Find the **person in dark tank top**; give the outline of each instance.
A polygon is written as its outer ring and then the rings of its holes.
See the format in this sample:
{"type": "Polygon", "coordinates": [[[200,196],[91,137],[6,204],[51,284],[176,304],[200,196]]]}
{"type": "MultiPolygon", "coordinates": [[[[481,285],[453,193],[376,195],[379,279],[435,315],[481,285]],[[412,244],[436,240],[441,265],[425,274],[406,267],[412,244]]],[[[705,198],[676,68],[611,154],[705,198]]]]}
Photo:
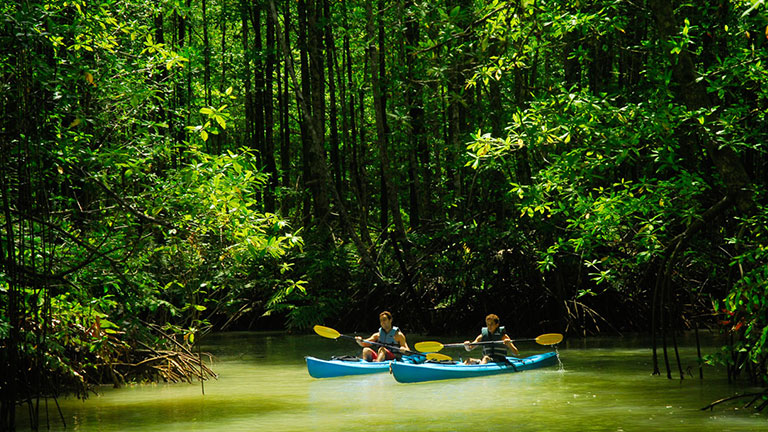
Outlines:
{"type": "Polygon", "coordinates": [[[367,339],[363,339],[359,336],[355,337],[357,342],[363,348],[361,357],[367,361],[380,361],[394,360],[402,357],[402,353],[410,350],[405,336],[399,328],[392,325],[393,321],[392,314],[387,311],[379,313],[380,328],[378,332],[374,333],[367,339]],[[376,351],[366,341],[376,342],[388,345],[385,347],[380,345],[376,351]]]}
{"type": "Polygon", "coordinates": [[[508,362],[506,355],[507,348],[512,352],[514,356],[518,356],[519,352],[509,336],[506,333],[506,328],[500,325],[500,320],[498,316],[494,314],[489,314],[485,319],[486,327],[482,328],[481,333],[471,342],[466,340],[464,344],[466,351],[470,351],[481,345],[473,345],[473,343],[484,341],[501,341],[501,343],[495,344],[483,344],[483,355],[482,359],[477,359],[471,358],[466,360],[464,364],[486,364],[490,362],[504,363],[508,362]]]}

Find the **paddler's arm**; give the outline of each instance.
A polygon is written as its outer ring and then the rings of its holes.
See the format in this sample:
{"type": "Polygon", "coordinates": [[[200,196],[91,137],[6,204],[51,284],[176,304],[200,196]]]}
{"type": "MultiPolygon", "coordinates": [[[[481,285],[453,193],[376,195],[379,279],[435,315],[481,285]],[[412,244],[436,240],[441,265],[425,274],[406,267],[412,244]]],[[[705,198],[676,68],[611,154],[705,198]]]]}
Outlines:
{"type": "Polygon", "coordinates": [[[505,346],[512,352],[515,357],[519,356],[519,352],[515,345],[512,342],[511,338],[506,334],[502,337],[502,342],[503,340],[505,346]]]}
{"type": "Polygon", "coordinates": [[[410,351],[410,348],[407,343],[405,335],[400,331],[398,331],[395,336],[395,340],[399,343],[401,352],[410,351]]]}
{"type": "Polygon", "coordinates": [[[476,345],[472,345],[472,343],[474,343],[482,341],[482,334],[481,334],[476,337],[474,341],[470,342],[471,341],[466,341],[464,342],[464,346],[466,351],[470,351],[476,348],[478,346],[476,345]]]}
{"type": "Polygon", "coordinates": [[[362,347],[370,347],[371,345],[367,343],[364,342],[367,341],[378,342],[378,333],[374,333],[368,338],[364,340],[360,336],[356,336],[355,339],[358,345],[362,347]]]}

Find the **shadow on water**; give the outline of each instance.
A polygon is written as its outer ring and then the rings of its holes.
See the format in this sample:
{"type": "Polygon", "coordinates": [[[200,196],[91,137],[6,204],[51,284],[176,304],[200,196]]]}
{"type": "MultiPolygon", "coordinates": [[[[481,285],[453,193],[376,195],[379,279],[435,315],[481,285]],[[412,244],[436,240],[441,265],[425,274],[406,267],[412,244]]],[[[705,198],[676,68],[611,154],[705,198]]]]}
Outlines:
{"type": "MultiPolygon", "coordinates": [[[[230,333],[208,336],[204,349],[214,354],[214,368],[221,378],[205,383],[205,395],[201,394],[200,384],[137,385],[119,389],[104,388],[99,395],[84,402],[69,398],[60,401],[70,430],[93,431],[159,430],[164,431],[250,431],[258,429],[281,431],[325,431],[369,429],[435,431],[515,430],[520,431],[601,431],[666,430],[703,432],[768,430],[766,417],[732,404],[707,413],[698,410],[713,400],[743,390],[728,384],[722,371],[707,367],[704,381],[699,381],[694,344],[687,338],[680,351],[684,368],[693,368],[693,376],[680,381],[651,375],[651,354],[646,336],[611,338],[567,339],[558,347],[563,366],[491,377],[406,384],[397,383],[387,374],[317,380],[308,376],[304,359],[305,354],[327,359],[333,355],[358,355],[359,349],[351,340],[328,340],[315,335],[287,335],[283,333],[230,333]]],[[[520,343],[521,356],[549,350],[533,343],[520,343]]],[[[704,351],[713,353],[719,345],[715,337],[708,338],[704,351]]],[[[464,350],[443,350],[455,358],[468,355],[464,350]]],[[[63,430],[58,419],[51,418],[51,430],[63,430]]],[[[423,339],[416,335],[408,335],[411,345],[423,339]]],[[[442,340],[430,335],[429,340],[442,340]]]]}

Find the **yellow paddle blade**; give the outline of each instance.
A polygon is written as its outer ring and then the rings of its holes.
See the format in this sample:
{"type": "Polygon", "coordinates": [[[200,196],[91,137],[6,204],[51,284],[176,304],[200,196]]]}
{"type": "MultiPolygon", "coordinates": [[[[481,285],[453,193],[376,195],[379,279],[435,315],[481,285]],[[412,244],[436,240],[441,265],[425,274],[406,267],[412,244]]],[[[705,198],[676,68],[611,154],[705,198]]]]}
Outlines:
{"type": "Polygon", "coordinates": [[[334,329],[325,326],[315,325],[313,328],[316,333],[321,336],[326,338],[333,339],[337,339],[342,335],[334,329]]]}
{"type": "Polygon", "coordinates": [[[444,354],[438,353],[430,353],[425,357],[429,360],[446,361],[452,361],[451,357],[444,354]]]}
{"type": "Polygon", "coordinates": [[[415,349],[421,352],[436,352],[442,350],[444,346],[442,343],[434,341],[425,341],[423,342],[419,342],[414,345],[415,349]]]}
{"type": "Polygon", "coordinates": [[[548,334],[543,334],[539,336],[535,339],[536,343],[543,345],[553,345],[558,343],[563,340],[563,335],[556,333],[550,333],[548,334]]]}

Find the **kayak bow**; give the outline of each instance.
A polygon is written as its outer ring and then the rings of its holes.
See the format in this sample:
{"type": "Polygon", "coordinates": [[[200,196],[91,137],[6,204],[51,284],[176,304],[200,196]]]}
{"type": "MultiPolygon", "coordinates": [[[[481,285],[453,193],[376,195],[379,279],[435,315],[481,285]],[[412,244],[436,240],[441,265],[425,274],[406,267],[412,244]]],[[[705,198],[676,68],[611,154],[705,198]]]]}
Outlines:
{"type": "Polygon", "coordinates": [[[392,364],[391,371],[397,381],[403,383],[409,383],[438,380],[462,378],[468,378],[517,372],[555,365],[559,362],[557,352],[549,352],[528,357],[522,359],[514,357],[507,357],[510,363],[495,363],[467,365],[458,362],[446,363],[435,363],[411,364],[396,362],[392,364]]]}

